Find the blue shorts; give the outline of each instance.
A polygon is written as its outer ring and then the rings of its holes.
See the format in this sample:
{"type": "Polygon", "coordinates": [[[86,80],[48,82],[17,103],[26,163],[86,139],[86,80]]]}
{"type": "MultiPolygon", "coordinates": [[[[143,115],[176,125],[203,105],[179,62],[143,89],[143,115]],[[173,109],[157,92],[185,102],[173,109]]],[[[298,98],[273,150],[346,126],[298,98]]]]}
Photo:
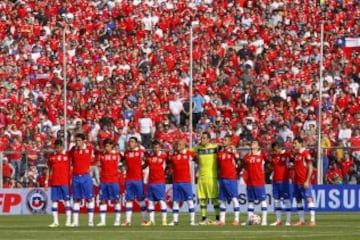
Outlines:
{"type": "Polygon", "coordinates": [[[266,195],[265,186],[258,187],[252,186],[247,186],[247,196],[248,202],[261,201],[265,200],[266,199],[266,195]]]}
{"type": "Polygon", "coordinates": [[[99,199],[102,200],[119,200],[120,198],[120,188],[118,183],[102,183],[100,184],[99,193],[99,199]]]}
{"type": "Polygon", "coordinates": [[[87,199],[92,199],[94,196],[94,192],[92,179],[89,173],[85,175],[73,175],[72,180],[73,198],[74,200],[87,199]]]}
{"type": "Polygon", "coordinates": [[[159,184],[149,184],[148,187],[148,194],[147,196],[148,200],[152,201],[156,201],[165,200],[165,184],[161,184],[161,183],[159,184]]]}
{"type": "Polygon", "coordinates": [[[290,191],[289,181],[285,181],[281,182],[274,182],[273,185],[273,195],[274,199],[289,199],[290,193],[289,195],[290,191]]]}
{"type": "Polygon", "coordinates": [[[70,200],[69,187],[67,186],[52,186],[51,189],[51,199],[52,201],[65,200],[70,200]]]}
{"type": "Polygon", "coordinates": [[[173,201],[180,202],[180,201],[184,201],[193,200],[193,196],[192,185],[191,183],[173,183],[173,201]]]}
{"type": "Polygon", "coordinates": [[[238,187],[237,180],[235,179],[219,179],[219,200],[221,200],[225,201],[230,200],[234,198],[238,198],[239,194],[238,191],[238,187]]]}
{"type": "Polygon", "coordinates": [[[132,201],[136,199],[140,201],[144,200],[145,198],[144,189],[144,185],[143,181],[126,181],[125,185],[125,189],[126,193],[125,198],[127,201],[132,201]]]}
{"type": "Polygon", "coordinates": [[[311,184],[309,184],[308,188],[305,190],[303,186],[304,185],[294,184],[294,197],[297,199],[302,199],[311,198],[313,199],[312,193],[312,189],[313,189],[311,184]]]}

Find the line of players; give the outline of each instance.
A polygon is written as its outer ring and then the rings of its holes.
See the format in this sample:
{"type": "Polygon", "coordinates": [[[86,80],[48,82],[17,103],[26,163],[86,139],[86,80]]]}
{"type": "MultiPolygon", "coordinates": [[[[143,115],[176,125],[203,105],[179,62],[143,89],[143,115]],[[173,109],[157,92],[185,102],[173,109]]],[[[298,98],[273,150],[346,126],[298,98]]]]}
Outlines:
{"type": "MultiPolygon", "coordinates": [[[[101,174],[101,182],[99,191],[100,205],[100,222],[95,226],[106,226],[107,203],[111,201],[115,203],[115,217],[114,226],[130,226],[134,201],[138,200],[141,208],[142,220],[141,225],[146,226],[155,225],[155,202],[159,203],[162,216],[162,225],[174,226],[179,224],[179,214],[180,202],[187,202],[190,219],[190,225],[195,225],[195,205],[193,198],[191,167],[191,162],[199,160],[196,151],[186,148],[186,141],[181,139],[176,142],[176,151],[170,155],[161,151],[161,146],[159,142],[153,142],[152,150],[149,154],[139,144],[137,138],[131,137],[128,143],[128,147],[123,156],[114,150],[113,142],[109,139],[104,140],[104,151],[99,155],[101,174]],[[165,167],[171,168],[173,175],[173,221],[167,224],[167,207],[165,201],[165,167]],[[121,160],[126,167],[125,198],[126,202],[125,221],[121,224],[120,219],[121,206],[120,201],[120,191],[118,181],[118,165],[121,160]],[[145,167],[149,167],[149,181],[147,195],[148,204],[146,208],[143,177],[143,171],[145,167]]],[[[276,222],[270,225],[278,226],[283,224],[281,219],[282,205],[282,199],[286,207],[286,220],[285,225],[291,225],[291,209],[288,171],[289,167],[294,168],[294,196],[297,201],[299,221],[293,225],[305,225],[304,210],[302,200],[306,199],[310,213],[309,226],[315,226],[315,214],[310,181],[313,168],[309,150],[304,148],[302,138],[294,139],[295,153],[291,154],[283,149],[281,145],[275,142],[269,160],[260,149],[259,143],[255,140],[251,142],[251,152],[245,155],[244,159],[240,161],[238,152],[233,145],[231,136],[225,136],[222,147],[215,146],[217,150],[204,154],[214,154],[216,161],[216,179],[218,183],[215,195],[200,200],[212,200],[216,214],[216,221],[212,222],[206,218],[206,206],[201,205],[203,219],[199,224],[225,225],[226,206],[227,202],[232,202],[234,209],[234,216],[233,225],[239,225],[238,178],[238,170],[240,166],[246,169],[247,175],[248,218],[242,225],[251,224],[250,220],[254,213],[254,202],[260,202],[262,214],[261,225],[267,225],[267,210],[264,166],[266,161],[271,161],[274,167],[273,180],[273,196],[275,201],[276,222]]],[[[94,196],[92,180],[90,174],[90,167],[94,152],[93,147],[85,142],[85,134],[77,134],[75,138],[75,145],[67,153],[63,147],[63,142],[59,139],[55,141],[55,151],[48,159],[49,171],[46,182],[47,186],[51,186],[52,213],[53,221],[48,227],[58,227],[58,201],[65,200],[66,214],[65,227],[79,227],[80,200],[86,199],[88,214],[88,226],[94,226],[94,196]],[[69,189],[71,181],[72,189],[73,206],[71,207],[69,189]],[[74,219],[71,223],[71,214],[74,219]]],[[[213,184],[205,183],[202,188],[211,188],[213,184]]],[[[206,146],[205,140],[200,145],[206,146]]],[[[200,172],[202,167],[199,163],[200,172]]],[[[203,161],[202,165],[208,163],[203,161]]]]}

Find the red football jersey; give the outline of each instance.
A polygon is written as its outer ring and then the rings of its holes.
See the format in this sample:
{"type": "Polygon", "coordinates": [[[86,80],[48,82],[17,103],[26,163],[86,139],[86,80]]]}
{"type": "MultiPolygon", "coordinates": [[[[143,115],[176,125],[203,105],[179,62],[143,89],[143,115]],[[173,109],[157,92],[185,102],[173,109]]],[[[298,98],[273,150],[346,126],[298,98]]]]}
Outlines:
{"type": "Polygon", "coordinates": [[[124,158],[125,164],[127,168],[127,174],[126,181],[142,181],[143,179],[143,170],[142,168],[144,156],[144,149],[137,148],[133,150],[126,150],[124,154],[124,158]]]}
{"type": "Polygon", "coordinates": [[[72,147],[69,153],[72,161],[73,167],[73,174],[76,175],[84,175],[89,173],[92,160],[94,156],[93,146],[85,144],[83,148],[80,148],[76,146],[72,147]]]}
{"type": "Polygon", "coordinates": [[[184,150],[183,152],[177,153],[173,156],[171,160],[173,171],[173,183],[191,183],[191,162],[194,156],[194,153],[193,153],[188,150],[184,150]]]}
{"type": "Polygon", "coordinates": [[[100,177],[101,183],[117,183],[119,178],[118,173],[118,166],[120,159],[120,153],[114,151],[110,152],[104,152],[100,153],[99,157],[101,170],[100,173],[100,177]]]}
{"type": "Polygon", "coordinates": [[[271,157],[271,162],[273,166],[273,182],[281,182],[285,181],[289,179],[288,167],[288,163],[290,155],[288,152],[284,151],[282,153],[278,154],[272,154],[271,157]]]}
{"type": "Polygon", "coordinates": [[[297,184],[302,185],[305,183],[307,172],[307,168],[308,164],[312,163],[311,155],[309,149],[303,149],[299,152],[295,153],[294,158],[294,168],[295,172],[294,183],[297,184]]]}
{"type": "Polygon", "coordinates": [[[247,183],[248,186],[252,186],[257,187],[266,185],[265,184],[265,174],[264,172],[265,158],[262,152],[260,150],[258,153],[254,154],[248,153],[250,154],[245,155],[244,160],[245,166],[248,174],[247,183]]]}
{"type": "Polygon", "coordinates": [[[229,179],[237,179],[236,159],[240,156],[237,153],[230,150],[225,149],[218,152],[218,158],[217,158],[219,170],[219,176],[220,178],[229,179]]]}
{"type": "Polygon", "coordinates": [[[48,164],[50,171],[49,186],[69,186],[70,182],[70,159],[67,153],[65,151],[61,153],[54,153],[49,156],[47,164],[48,164]]]}
{"type": "Polygon", "coordinates": [[[152,184],[165,183],[165,165],[168,158],[167,154],[162,152],[161,152],[156,155],[152,154],[150,155],[146,158],[146,162],[149,168],[149,184],[152,184]]]}

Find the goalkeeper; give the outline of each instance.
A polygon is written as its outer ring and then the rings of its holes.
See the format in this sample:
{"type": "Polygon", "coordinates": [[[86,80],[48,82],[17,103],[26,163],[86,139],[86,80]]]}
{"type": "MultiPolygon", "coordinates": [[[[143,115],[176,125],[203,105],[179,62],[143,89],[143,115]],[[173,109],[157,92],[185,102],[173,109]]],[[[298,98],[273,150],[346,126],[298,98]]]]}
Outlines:
{"type": "Polygon", "coordinates": [[[201,137],[200,143],[191,150],[196,153],[199,170],[198,182],[197,189],[197,195],[199,199],[202,218],[198,225],[207,225],[212,223],[207,217],[207,205],[210,199],[215,211],[216,217],[216,221],[219,221],[219,213],[218,190],[218,176],[217,159],[218,145],[210,143],[211,138],[209,132],[204,132],[201,137]]]}

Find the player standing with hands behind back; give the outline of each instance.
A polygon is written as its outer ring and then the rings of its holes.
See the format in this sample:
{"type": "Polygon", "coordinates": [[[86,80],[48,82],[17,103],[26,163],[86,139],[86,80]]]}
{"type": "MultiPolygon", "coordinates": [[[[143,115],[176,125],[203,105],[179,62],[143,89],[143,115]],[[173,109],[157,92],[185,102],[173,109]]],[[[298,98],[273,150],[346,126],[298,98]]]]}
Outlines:
{"type": "Polygon", "coordinates": [[[92,146],[85,143],[85,134],[81,133],[75,134],[75,146],[70,150],[69,155],[72,161],[73,171],[72,183],[73,197],[73,220],[72,227],[79,227],[79,221],[80,201],[85,199],[87,203],[88,215],[88,226],[93,227],[94,225],[93,221],[94,213],[94,193],[92,179],[90,175],[90,168],[92,160],[94,156],[94,151],[92,146]]]}
{"type": "Polygon", "coordinates": [[[100,189],[99,193],[100,205],[100,223],[97,224],[97,226],[106,226],[106,221],[107,201],[115,201],[115,219],[114,226],[120,226],[120,214],[121,210],[120,197],[120,189],[118,181],[119,177],[118,170],[118,166],[121,158],[120,153],[115,151],[113,148],[113,143],[111,139],[105,139],[104,142],[105,151],[102,152],[99,157],[100,161],[100,189]]]}
{"type": "Polygon", "coordinates": [[[316,226],[315,219],[315,215],[314,204],[312,194],[312,186],[310,182],[313,170],[313,165],[311,156],[310,151],[303,146],[303,139],[297,136],[294,140],[294,147],[296,152],[294,156],[294,168],[295,172],[294,181],[294,196],[297,202],[297,208],[299,216],[299,221],[293,225],[298,226],[305,225],[304,213],[304,209],[302,201],[304,199],[306,199],[310,213],[310,219],[309,226],[316,226]]]}
{"type": "Polygon", "coordinates": [[[59,226],[58,215],[58,201],[63,200],[65,201],[66,215],[66,222],[64,226],[71,227],[71,211],[69,190],[70,180],[70,160],[66,152],[63,147],[63,143],[61,139],[57,139],[54,143],[55,148],[55,152],[49,156],[48,162],[47,162],[49,169],[45,182],[45,187],[51,186],[52,213],[53,217],[53,223],[48,226],[52,228],[59,226]]]}

